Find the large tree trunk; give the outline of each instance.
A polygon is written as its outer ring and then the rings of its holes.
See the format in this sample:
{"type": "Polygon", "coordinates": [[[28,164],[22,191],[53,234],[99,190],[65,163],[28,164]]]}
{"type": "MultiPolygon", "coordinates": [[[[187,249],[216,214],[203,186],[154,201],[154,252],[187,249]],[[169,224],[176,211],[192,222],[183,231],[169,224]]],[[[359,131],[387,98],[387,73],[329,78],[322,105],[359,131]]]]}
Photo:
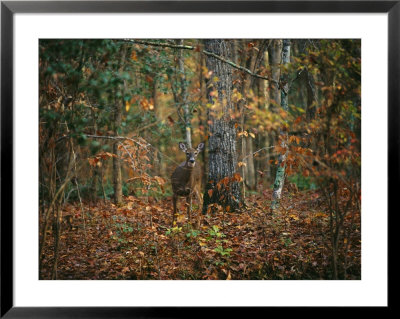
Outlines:
{"type": "MultiPolygon", "coordinates": [[[[235,123],[230,116],[234,110],[234,106],[231,100],[232,90],[232,68],[227,64],[213,57],[207,57],[206,66],[212,73],[207,86],[208,91],[207,93],[209,105],[208,113],[209,133],[209,165],[208,180],[204,195],[203,213],[207,212],[208,205],[213,204],[219,204],[231,211],[238,210],[242,202],[242,198],[238,181],[240,180],[236,174],[237,162],[236,135],[235,123]]],[[[205,40],[205,49],[226,59],[231,59],[232,46],[230,41],[215,39],[213,40],[205,40]]]]}

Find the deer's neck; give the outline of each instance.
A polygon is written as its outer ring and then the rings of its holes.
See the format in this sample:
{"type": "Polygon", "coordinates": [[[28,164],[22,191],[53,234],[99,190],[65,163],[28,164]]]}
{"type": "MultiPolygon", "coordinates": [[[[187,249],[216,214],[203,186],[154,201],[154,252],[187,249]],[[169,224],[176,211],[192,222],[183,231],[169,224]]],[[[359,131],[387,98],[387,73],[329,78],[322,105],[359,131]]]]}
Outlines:
{"type": "Polygon", "coordinates": [[[196,164],[195,163],[191,164],[189,162],[185,162],[184,166],[182,166],[186,169],[191,171],[195,169],[194,168],[196,167],[196,164]]]}

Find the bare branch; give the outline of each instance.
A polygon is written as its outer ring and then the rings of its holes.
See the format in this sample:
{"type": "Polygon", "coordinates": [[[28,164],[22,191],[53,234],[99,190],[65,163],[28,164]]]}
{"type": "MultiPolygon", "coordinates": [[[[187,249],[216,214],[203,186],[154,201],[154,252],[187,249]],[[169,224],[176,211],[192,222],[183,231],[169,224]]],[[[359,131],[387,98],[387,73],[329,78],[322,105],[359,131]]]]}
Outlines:
{"type": "Polygon", "coordinates": [[[136,140],[128,137],[118,136],[109,136],[89,135],[85,135],[89,138],[106,139],[118,141],[122,141],[127,140],[131,141],[139,146],[147,149],[148,147],[154,149],[152,150],[157,150],[160,154],[162,156],[172,162],[179,165],[180,163],[177,162],[171,158],[161,152],[160,151],[160,150],[151,144],[144,140],[145,144],[142,144],[136,140]]]}
{"type": "Polygon", "coordinates": [[[263,150],[274,148],[275,148],[275,146],[271,146],[269,147],[265,147],[258,150],[250,154],[249,154],[246,156],[242,158],[242,161],[246,159],[251,156],[253,156],[257,153],[258,153],[263,150]]]}
{"type": "MultiPolygon", "coordinates": [[[[230,65],[233,67],[254,77],[270,81],[271,82],[278,84],[278,81],[273,80],[268,77],[258,74],[257,74],[246,68],[242,66],[238,65],[233,62],[222,57],[212,52],[211,52],[204,50],[199,51],[208,56],[210,56],[230,65]]],[[[167,48],[165,47],[176,49],[194,50],[198,48],[195,47],[186,45],[179,45],[167,43],[161,43],[149,41],[138,40],[132,39],[124,39],[124,41],[140,44],[152,46],[157,46],[167,48]]]]}

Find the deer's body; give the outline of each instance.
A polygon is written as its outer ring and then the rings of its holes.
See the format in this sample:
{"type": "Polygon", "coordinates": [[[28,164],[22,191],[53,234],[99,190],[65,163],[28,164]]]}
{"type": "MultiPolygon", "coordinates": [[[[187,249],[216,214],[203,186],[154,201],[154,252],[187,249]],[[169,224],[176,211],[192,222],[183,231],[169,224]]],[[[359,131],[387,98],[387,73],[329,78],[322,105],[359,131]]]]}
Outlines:
{"type": "Polygon", "coordinates": [[[195,159],[199,152],[203,149],[204,145],[202,142],[196,149],[188,149],[184,143],[180,143],[179,146],[182,151],[186,153],[186,161],[182,163],[176,168],[172,174],[171,179],[172,188],[173,192],[173,215],[172,224],[176,220],[177,201],[179,197],[185,197],[188,206],[187,211],[189,222],[190,220],[191,207],[192,199],[193,195],[195,195],[198,201],[199,205],[201,204],[201,198],[200,194],[201,188],[201,172],[200,165],[196,164],[195,159]]]}

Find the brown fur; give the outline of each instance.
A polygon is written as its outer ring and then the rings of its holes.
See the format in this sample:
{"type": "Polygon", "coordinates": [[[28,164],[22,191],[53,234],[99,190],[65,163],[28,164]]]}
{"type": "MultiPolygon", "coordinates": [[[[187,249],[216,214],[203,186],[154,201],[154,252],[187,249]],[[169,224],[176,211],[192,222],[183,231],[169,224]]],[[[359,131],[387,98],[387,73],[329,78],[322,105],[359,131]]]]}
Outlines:
{"type": "MultiPolygon", "coordinates": [[[[201,190],[201,169],[199,164],[194,161],[194,159],[203,148],[205,144],[200,143],[197,149],[187,149],[183,143],[180,143],[180,149],[187,154],[187,160],[179,165],[173,172],[171,177],[171,181],[173,193],[173,214],[172,225],[174,224],[176,217],[177,203],[178,197],[185,197],[188,206],[187,211],[189,223],[191,219],[191,210],[192,198],[194,194],[198,201],[199,205],[201,205],[201,198],[200,194],[201,190]],[[193,164],[189,161],[192,160],[193,164]],[[194,163],[194,167],[190,166],[193,165],[194,163]]],[[[200,218],[197,223],[200,224],[200,218]]]]}

